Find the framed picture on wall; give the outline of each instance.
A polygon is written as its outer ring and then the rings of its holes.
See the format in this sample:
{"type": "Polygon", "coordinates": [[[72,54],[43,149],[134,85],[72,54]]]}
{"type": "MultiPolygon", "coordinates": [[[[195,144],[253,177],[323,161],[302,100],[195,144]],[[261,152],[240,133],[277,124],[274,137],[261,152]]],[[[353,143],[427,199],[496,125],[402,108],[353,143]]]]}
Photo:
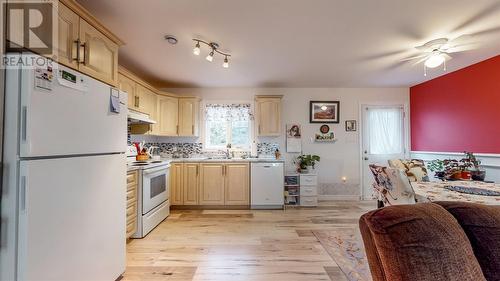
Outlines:
{"type": "Polygon", "coordinates": [[[340,102],[338,101],[310,101],[310,123],[339,123],[340,118],[339,114],[339,110],[340,102]]]}
{"type": "Polygon", "coordinates": [[[345,131],[357,131],[357,125],[356,120],[346,120],[345,123],[345,131]]]}

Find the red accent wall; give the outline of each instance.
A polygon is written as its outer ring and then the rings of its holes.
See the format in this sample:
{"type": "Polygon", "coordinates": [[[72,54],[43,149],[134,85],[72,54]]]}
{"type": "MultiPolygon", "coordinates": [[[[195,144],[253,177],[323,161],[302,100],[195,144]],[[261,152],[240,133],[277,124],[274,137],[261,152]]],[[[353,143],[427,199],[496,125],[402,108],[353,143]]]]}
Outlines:
{"type": "Polygon", "coordinates": [[[411,145],[413,151],[459,152],[468,151],[479,153],[500,153],[500,55],[484,61],[420,84],[410,88],[411,145]]]}

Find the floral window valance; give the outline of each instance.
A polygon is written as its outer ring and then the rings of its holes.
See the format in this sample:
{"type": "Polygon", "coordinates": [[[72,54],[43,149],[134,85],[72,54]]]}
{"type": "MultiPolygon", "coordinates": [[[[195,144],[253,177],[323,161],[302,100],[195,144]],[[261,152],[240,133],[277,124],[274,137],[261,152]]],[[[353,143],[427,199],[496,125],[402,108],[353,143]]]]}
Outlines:
{"type": "Polygon", "coordinates": [[[250,104],[206,104],[206,110],[205,115],[206,121],[219,121],[223,120],[230,121],[248,121],[252,119],[252,116],[250,108],[250,104]]]}

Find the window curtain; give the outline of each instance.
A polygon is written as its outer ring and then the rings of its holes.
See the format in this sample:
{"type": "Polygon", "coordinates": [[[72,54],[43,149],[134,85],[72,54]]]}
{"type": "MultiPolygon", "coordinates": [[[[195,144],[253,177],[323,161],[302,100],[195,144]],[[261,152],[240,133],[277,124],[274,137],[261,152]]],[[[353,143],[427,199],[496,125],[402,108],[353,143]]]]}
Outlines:
{"type": "Polygon", "coordinates": [[[367,113],[369,125],[368,128],[369,132],[369,146],[370,154],[396,154],[403,153],[403,121],[401,108],[369,108],[367,113]]]}
{"type": "Polygon", "coordinates": [[[206,104],[206,110],[205,115],[206,121],[213,122],[220,122],[221,120],[232,121],[249,121],[252,117],[250,110],[250,104],[206,104]]]}

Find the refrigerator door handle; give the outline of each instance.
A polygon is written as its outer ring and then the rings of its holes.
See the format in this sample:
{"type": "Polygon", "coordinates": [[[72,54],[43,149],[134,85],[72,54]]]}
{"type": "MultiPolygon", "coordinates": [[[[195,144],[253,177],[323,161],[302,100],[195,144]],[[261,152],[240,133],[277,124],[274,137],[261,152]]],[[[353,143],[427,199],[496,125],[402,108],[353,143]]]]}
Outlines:
{"type": "Polygon", "coordinates": [[[27,106],[22,106],[22,114],[21,119],[22,117],[21,124],[21,135],[22,141],[26,141],[27,139],[27,118],[28,110],[27,106]]]}
{"type": "Polygon", "coordinates": [[[26,180],[27,182],[26,176],[21,176],[21,180],[20,193],[20,210],[21,212],[25,212],[26,210],[26,185],[27,187],[26,180]]]}

